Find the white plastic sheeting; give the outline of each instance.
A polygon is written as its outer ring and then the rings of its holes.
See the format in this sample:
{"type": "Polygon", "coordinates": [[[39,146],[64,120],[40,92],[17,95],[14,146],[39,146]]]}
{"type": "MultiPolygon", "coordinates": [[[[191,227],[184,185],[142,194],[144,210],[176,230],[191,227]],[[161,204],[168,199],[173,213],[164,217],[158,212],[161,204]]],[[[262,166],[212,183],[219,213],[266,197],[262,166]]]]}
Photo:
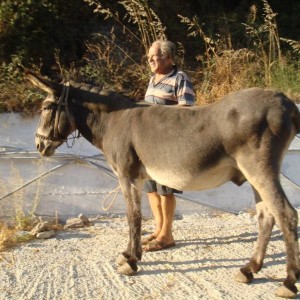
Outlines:
{"type": "MultiPolygon", "coordinates": [[[[35,149],[34,134],[39,117],[24,117],[19,114],[0,114],[0,217],[14,216],[17,210],[29,212],[34,211],[36,215],[42,215],[57,216],[62,219],[82,213],[90,215],[105,214],[126,214],[126,208],[116,177],[112,172],[100,151],[82,138],[75,141],[75,145],[70,149],[64,144],[59,148],[54,156],[50,158],[41,158],[35,149]]],[[[177,214],[192,213],[210,213],[218,209],[230,212],[238,212],[254,207],[253,194],[250,185],[246,183],[239,187],[230,182],[220,187],[212,190],[197,192],[185,192],[177,197],[177,214]]],[[[292,204],[296,207],[300,206],[300,180],[298,175],[300,168],[300,139],[296,136],[283,162],[281,181],[285,191],[292,204]]],[[[145,195],[143,195],[142,208],[143,216],[150,216],[151,212],[145,195]]]]}

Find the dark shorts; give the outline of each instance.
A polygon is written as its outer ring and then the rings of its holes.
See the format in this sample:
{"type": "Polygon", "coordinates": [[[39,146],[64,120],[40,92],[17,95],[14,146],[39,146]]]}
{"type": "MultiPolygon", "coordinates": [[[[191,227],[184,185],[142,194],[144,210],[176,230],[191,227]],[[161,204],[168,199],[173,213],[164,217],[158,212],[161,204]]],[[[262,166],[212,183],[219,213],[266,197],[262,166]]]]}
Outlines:
{"type": "Polygon", "coordinates": [[[147,182],[146,180],[144,187],[144,191],[148,193],[156,192],[160,195],[163,196],[170,195],[176,193],[182,194],[184,192],[162,185],[161,185],[152,180],[148,180],[147,182]]]}

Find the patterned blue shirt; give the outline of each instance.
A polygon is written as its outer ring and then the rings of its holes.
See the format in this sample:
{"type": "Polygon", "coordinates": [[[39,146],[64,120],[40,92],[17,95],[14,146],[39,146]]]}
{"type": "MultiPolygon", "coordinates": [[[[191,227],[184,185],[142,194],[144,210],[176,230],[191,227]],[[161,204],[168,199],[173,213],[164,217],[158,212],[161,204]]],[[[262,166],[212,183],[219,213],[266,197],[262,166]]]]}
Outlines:
{"type": "Polygon", "coordinates": [[[155,74],[151,77],[149,82],[145,97],[146,102],[154,103],[162,105],[186,105],[190,106],[194,105],[195,99],[195,95],[192,84],[187,75],[183,71],[178,71],[176,65],[173,70],[159,81],[160,82],[154,83],[155,74]]]}

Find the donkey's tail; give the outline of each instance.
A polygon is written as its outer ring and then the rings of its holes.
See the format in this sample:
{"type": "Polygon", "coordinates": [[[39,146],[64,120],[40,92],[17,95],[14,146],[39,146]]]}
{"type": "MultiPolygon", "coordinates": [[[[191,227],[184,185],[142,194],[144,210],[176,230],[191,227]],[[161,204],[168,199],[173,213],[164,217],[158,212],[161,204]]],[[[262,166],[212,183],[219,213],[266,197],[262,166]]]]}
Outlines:
{"type": "Polygon", "coordinates": [[[298,133],[300,133],[300,112],[297,105],[294,102],[294,108],[292,114],[292,118],[293,122],[295,125],[297,132],[298,133]]]}

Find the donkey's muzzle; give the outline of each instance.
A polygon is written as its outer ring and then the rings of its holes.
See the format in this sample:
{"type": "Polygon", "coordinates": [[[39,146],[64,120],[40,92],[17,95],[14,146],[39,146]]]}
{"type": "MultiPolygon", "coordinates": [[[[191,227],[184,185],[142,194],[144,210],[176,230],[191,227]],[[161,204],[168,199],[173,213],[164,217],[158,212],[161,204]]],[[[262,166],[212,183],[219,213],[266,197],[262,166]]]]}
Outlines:
{"type": "Polygon", "coordinates": [[[54,142],[42,140],[36,137],[35,142],[37,151],[41,154],[41,156],[47,157],[52,156],[55,152],[56,148],[62,143],[60,142],[54,142]]]}

